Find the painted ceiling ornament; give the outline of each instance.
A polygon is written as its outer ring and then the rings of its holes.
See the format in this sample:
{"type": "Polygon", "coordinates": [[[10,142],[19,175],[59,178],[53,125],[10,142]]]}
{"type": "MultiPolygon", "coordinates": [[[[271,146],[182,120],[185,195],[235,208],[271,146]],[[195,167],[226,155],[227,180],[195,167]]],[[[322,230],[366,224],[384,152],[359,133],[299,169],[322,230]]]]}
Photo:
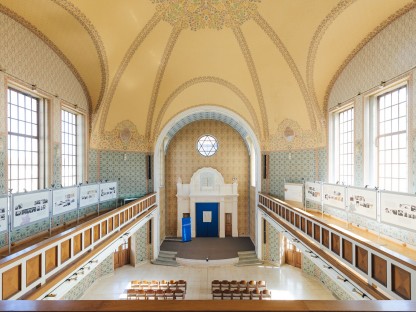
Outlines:
{"type": "Polygon", "coordinates": [[[156,10],[162,12],[163,19],[174,27],[178,27],[182,29],[190,28],[192,30],[198,30],[207,28],[220,30],[225,27],[232,28],[241,25],[252,17],[257,11],[257,3],[262,0],[149,0],[156,5],[156,10]]]}

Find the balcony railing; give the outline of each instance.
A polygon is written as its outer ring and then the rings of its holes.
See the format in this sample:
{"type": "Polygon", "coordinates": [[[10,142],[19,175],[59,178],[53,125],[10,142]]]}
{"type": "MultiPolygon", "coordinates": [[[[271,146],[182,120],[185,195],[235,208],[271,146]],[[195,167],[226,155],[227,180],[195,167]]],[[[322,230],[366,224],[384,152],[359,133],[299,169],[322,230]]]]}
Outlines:
{"type": "Polygon", "coordinates": [[[153,193],[109,212],[103,215],[53,237],[0,260],[0,290],[1,300],[10,299],[17,299],[39,287],[65,267],[89,252],[102,243],[113,234],[133,222],[139,217],[145,215],[156,203],[156,194],[153,193]]]}
{"type": "Polygon", "coordinates": [[[367,283],[375,289],[380,289],[392,298],[412,300],[416,300],[416,262],[402,255],[382,247],[373,244],[349,232],[334,226],[328,224],[316,218],[312,215],[297,208],[291,206],[280,200],[264,194],[259,194],[259,206],[274,215],[296,233],[300,231],[309,239],[311,245],[313,244],[342,263],[352,271],[359,274],[367,283]]]}

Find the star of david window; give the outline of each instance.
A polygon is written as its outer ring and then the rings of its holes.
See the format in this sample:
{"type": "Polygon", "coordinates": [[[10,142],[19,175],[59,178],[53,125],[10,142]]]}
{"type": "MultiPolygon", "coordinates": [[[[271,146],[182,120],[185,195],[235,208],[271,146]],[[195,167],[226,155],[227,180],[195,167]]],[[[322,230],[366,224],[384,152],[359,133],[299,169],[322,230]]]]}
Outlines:
{"type": "Polygon", "coordinates": [[[197,149],[199,153],[203,156],[207,157],[211,156],[215,154],[218,148],[218,142],[216,138],[210,135],[205,135],[201,137],[200,137],[197,142],[197,149]]]}

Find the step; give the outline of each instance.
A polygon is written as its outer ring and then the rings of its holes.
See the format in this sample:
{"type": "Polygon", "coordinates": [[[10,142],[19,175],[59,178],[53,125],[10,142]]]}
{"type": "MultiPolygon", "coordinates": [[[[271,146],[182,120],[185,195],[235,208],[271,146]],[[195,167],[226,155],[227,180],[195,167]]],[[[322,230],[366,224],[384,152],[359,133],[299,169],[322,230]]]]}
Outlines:
{"type": "Polygon", "coordinates": [[[165,261],[176,261],[176,257],[172,257],[168,256],[170,257],[160,256],[159,254],[159,257],[157,259],[165,261]]]}
{"type": "Polygon", "coordinates": [[[256,252],[252,250],[248,251],[239,251],[238,253],[239,257],[241,255],[253,254],[256,254],[256,252]]]}
{"type": "Polygon", "coordinates": [[[152,264],[157,265],[172,266],[176,266],[174,267],[181,266],[175,261],[165,261],[157,259],[153,261],[151,261],[152,264]]]}
{"type": "Polygon", "coordinates": [[[159,252],[159,256],[161,254],[165,255],[169,255],[176,256],[177,252],[175,251],[168,251],[160,250],[159,252]]]}

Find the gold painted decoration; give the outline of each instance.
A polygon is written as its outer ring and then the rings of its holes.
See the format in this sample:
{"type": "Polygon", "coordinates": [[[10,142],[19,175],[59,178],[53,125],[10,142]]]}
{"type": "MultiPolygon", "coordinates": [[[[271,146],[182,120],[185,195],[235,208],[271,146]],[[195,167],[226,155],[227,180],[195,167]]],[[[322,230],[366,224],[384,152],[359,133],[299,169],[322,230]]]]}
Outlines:
{"type": "Polygon", "coordinates": [[[236,27],[241,25],[251,18],[253,14],[257,12],[257,4],[261,0],[151,0],[156,6],[157,11],[163,12],[163,19],[174,27],[178,27],[182,29],[189,28],[194,31],[206,28],[220,30],[225,27],[230,28],[236,27]]]}

